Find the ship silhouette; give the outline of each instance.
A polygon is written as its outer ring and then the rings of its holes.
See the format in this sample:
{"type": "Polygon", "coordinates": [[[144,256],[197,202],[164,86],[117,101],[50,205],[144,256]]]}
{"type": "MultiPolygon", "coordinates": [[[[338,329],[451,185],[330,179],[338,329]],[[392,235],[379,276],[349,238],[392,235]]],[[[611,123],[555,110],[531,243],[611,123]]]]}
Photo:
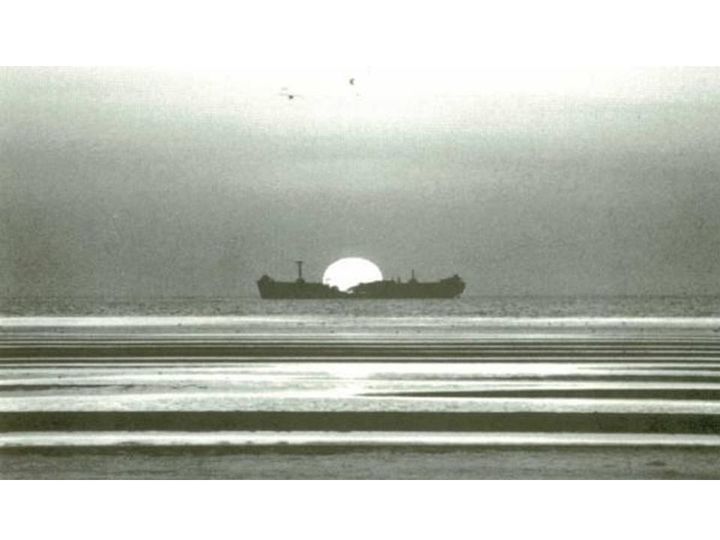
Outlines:
{"type": "Polygon", "coordinates": [[[413,269],[409,281],[403,282],[399,279],[393,280],[382,280],[359,284],[346,291],[341,291],[336,287],[318,282],[309,282],[304,279],[302,273],[302,261],[296,261],[298,268],[298,278],[294,281],[278,281],[265,274],[256,282],[261,298],[266,299],[411,299],[454,298],[459,297],[465,289],[465,282],[456,274],[448,278],[432,282],[422,282],[417,280],[413,269]]]}

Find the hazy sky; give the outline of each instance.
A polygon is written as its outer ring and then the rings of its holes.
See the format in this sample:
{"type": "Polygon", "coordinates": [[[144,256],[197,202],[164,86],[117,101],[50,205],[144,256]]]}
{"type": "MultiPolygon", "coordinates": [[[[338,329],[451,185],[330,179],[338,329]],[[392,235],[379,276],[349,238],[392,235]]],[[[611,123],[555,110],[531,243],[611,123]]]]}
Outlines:
{"type": "Polygon", "coordinates": [[[255,294],[254,280],[265,272],[277,278],[294,278],[294,260],[304,259],[306,278],[319,281],[326,266],[340,256],[364,256],[376,262],[387,276],[408,276],[412,267],[423,280],[459,273],[468,283],[468,294],[719,294],[720,282],[720,69],[581,71],[392,72],[363,68],[340,71],[274,72],[29,68],[0,70],[0,295],[214,296],[255,294]],[[299,95],[292,101],[283,96],[283,86],[299,95]]]}

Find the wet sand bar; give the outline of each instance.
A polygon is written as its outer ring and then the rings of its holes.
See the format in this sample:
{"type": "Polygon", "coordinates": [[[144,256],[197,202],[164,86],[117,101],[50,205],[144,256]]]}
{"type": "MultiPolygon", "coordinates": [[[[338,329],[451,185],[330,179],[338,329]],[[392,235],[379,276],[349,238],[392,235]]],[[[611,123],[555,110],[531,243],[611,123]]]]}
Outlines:
{"type": "Polygon", "coordinates": [[[8,479],[352,479],[720,479],[720,453],[717,448],[575,447],[489,447],[467,448],[429,447],[373,447],[339,446],[299,447],[274,445],[265,447],[175,447],[153,448],[119,447],[8,449],[0,451],[0,477],[8,479]]]}
{"type": "Polygon", "coordinates": [[[0,478],[720,478],[720,338],[717,319],[649,320],[524,320],[435,319],[261,320],[162,318],[124,326],[120,320],[102,326],[97,320],[16,320],[0,330],[0,478]]]}
{"type": "Polygon", "coordinates": [[[0,413],[0,427],[3,432],[59,431],[66,432],[99,431],[328,431],[336,432],[355,431],[431,431],[551,432],[720,434],[720,415],[708,414],[675,414],[547,413],[539,412],[525,413],[409,412],[304,412],[226,411],[120,412],[48,411],[44,412],[0,413]]]}

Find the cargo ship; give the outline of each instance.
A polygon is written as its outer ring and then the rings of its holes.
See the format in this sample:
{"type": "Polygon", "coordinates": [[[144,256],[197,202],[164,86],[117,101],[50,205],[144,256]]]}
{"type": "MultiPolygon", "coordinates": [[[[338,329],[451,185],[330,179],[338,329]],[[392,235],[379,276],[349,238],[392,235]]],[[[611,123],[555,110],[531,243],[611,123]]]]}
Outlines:
{"type": "Polygon", "coordinates": [[[393,280],[383,280],[359,284],[346,291],[342,291],[335,287],[318,282],[309,282],[304,279],[302,273],[302,261],[296,261],[298,268],[298,278],[294,281],[278,281],[265,274],[256,282],[261,298],[266,299],[432,299],[446,299],[459,297],[465,289],[465,283],[457,274],[447,278],[432,282],[422,282],[417,280],[413,269],[410,280],[404,282],[399,279],[393,280]]]}

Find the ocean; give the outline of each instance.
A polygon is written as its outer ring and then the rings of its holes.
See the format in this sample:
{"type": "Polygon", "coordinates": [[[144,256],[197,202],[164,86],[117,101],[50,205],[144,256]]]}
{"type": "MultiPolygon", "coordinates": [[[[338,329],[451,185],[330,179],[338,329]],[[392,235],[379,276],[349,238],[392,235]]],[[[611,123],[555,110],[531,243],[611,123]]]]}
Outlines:
{"type": "Polygon", "coordinates": [[[0,312],[0,478],[720,478],[720,297],[465,298],[457,300],[349,301],[265,301],[254,299],[2,299],[0,312]]]}
{"type": "Polygon", "coordinates": [[[394,317],[494,317],[503,318],[550,317],[720,317],[720,296],[502,296],[464,297],[450,300],[378,300],[364,301],[328,300],[262,300],[257,297],[231,298],[183,297],[161,298],[52,297],[0,297],[0,316],[154,316],[242,316],[271,317],[294,316],[324,317],[343,316],[394,317]]]}

